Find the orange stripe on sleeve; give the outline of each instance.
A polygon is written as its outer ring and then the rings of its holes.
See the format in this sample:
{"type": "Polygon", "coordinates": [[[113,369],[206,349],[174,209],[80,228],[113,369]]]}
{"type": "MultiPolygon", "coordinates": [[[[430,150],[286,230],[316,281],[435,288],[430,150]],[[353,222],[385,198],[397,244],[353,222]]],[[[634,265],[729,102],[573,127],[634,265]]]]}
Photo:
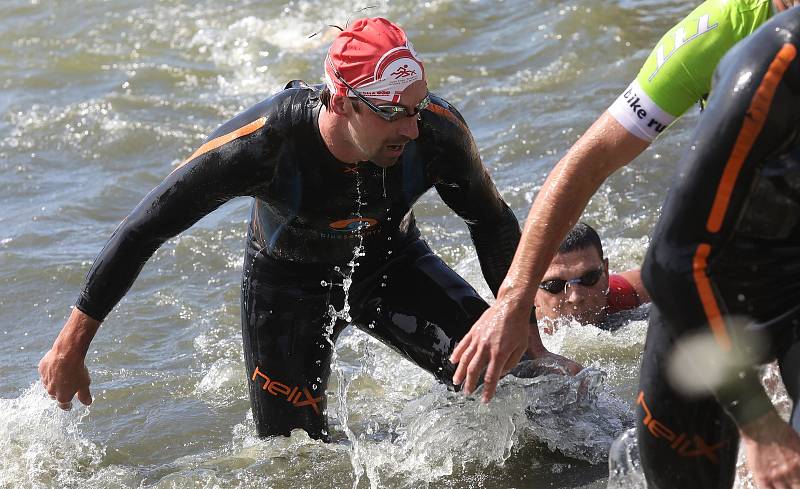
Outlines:
{"type": "Polygon", "coordinates": [[[766,120],[769,109],[778,86],[789,65],[796,57],[796,48],[791,44],[786,43],[777,53],[752,99],[743,124],[723,172],[706,226],[708,231],[714,233],[718,232],[722,225],[738,175],[752,147],[760,133],[766,120]]]}
{"type": "Polygon", "coordinates": [[[731,351],[731,340],[727,332],[726,327],[709,279],[706,274],[707,264],[707,260],[711,250],[710,245],[704,243],[699,245],[693,259],[693,275],[705,314],[709,322],[709,326],[718,345],[725,351],[731,351]]]}
{"type": "Polygon", "coordinates": [[[266,121],[266,117],[262,117],[227,134],[218,137],[204,144],[199,148],[188,158],[176,168],[176,169],[181,167],[192,160],[210,151],[220,147],[238,138],[251,134],[265,125],[266,121]]]}
{"type": "Polygon", "coordinates": [[[436,104],[432,103],[428,105],[427,110],[442,116],[459,126],[463,131],[468,132],[467,126],[456,116],[448,110],[436,104]]]}

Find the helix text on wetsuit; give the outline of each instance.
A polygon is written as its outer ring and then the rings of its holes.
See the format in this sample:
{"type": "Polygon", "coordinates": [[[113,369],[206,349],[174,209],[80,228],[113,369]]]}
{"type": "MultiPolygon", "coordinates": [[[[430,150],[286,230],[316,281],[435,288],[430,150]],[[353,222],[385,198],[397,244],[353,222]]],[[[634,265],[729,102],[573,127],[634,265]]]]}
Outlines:
{"type": "Polygon", "coordinates": [[[684,457],[693,457],[704,456],[715,464],[719,464],[719,458],[715,452],[723,446],[726,442],[721,442],[713,445],[708,443],[701,437],[696,434],[692,435],[692,440],[689,439],[689,435],[685,433],[676,434],[673,430],[668,427],[654,418],[644,399],[644,392],[640,391],[639,395],[636,402],[640,405],[645,413],[645,415],[642,421],[654,438],[663,438],[668,442],[671,449],[676,451],[680,455],[684,457]]]}
{"type": "Polygon", "coordinates": [[[314,398],[306,386],[302,390],[297,386],[291,388],[285,384],[273,380],[262,372],[256,367],[252,375],[251,380],[257,382],[257,377],[261,377],[264,381],[262,389],[275,397],[284,398],[296,407],[310,406],[319,415],[321,412],[317,403],[321,401],[324,396],[314,398]],[[304,400],[300,398],[304,396],[304,400]]]}

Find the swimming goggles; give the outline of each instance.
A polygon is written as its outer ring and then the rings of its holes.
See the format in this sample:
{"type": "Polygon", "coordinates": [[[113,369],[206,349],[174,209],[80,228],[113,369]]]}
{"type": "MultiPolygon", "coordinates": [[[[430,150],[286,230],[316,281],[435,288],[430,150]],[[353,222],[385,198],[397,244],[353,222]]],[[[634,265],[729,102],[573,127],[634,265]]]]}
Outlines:
{"type": "Polygon", "coordinates": [[[356,98],[362,102],[371,110],[383,119],[389,122],[394,122],[405,117],[415,117],[420,118],[420,112],[426,108],[430,103],[430,97],[428,93],[414,108],[414,112],[409,112],[404,106],[396,105],[376,105],[370,101],[347,82],[335,67],[331,64],[332,70],[337,79],[343,83],[354,94],[356,98]]]}
{"type": "Polygon", "coordinates": [[[588,272],[579,277],[567,280],[561,279],[555,279],[543,281],[539,284],[539,288],[542,289],[551,294],[559,294],[566,291],[566,285],[573,285],[578,284],[586,287],[590,287],[596,285],[605,271],[602,267],[588,272]]]}

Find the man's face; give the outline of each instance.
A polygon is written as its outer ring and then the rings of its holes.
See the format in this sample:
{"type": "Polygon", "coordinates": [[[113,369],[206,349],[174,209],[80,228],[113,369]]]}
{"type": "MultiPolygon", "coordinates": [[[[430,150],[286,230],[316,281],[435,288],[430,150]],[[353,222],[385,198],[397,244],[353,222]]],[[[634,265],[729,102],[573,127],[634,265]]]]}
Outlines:
{"type": "MultiPolygon", "coordinates": [[[[353,100],[353,104],[360,104],[358,112],[353,111],[350,123],[350,132],[353,143],[364,155],[364,160],[369,160],[381,167],[389,167],[395,164],[401,155],[407,143],[417,138],[419,134],[418,121],[416,116],[405,117],[393,122],[386,121],[364,104],[353,100]]],[[[398,104],[393,104],[377,99],[368,99],[376,105],[396,105],[405,107],[409,113],[415,112],[418,104],[424,99],[428,92],[426,81],[420,80],[408,86],[401,95],[398,104]]]]}
{"type": "MultiPolygon", "coordinates": [[[[539,287],[535,299],[537,319],[567,317],[572,317],[582,324],[595,324],[605,319],[606,313],[608,282],[608,261],[601,258],[597,250],[591,246],[586,248],[556,255],[543,277],[542,284],[552,280],[568,282],[562,287],[555,287],[552,293],[539,287]],[[592,285],[585,284],[596,278],[597,282],[592,285]]],[[[549,285],[560,285],[560,282],[553,282],[549,285]]]]}

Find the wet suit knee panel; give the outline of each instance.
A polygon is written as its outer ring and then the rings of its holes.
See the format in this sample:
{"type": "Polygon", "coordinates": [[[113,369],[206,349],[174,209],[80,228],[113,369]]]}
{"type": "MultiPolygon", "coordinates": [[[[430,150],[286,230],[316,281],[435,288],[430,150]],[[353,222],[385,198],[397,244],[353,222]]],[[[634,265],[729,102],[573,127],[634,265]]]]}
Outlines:
{"type": "Polygon", "coordinates": [[[397,257],[369,277],[362,280],[354,287],[353,299],[355,324],[433,375],[453,389],[452,378],[456,368],[448,360],[457,342],[461,340],[488,306],[473,287],[451,269],[421,241],[417,241],[400,252],[397,257]]]}

